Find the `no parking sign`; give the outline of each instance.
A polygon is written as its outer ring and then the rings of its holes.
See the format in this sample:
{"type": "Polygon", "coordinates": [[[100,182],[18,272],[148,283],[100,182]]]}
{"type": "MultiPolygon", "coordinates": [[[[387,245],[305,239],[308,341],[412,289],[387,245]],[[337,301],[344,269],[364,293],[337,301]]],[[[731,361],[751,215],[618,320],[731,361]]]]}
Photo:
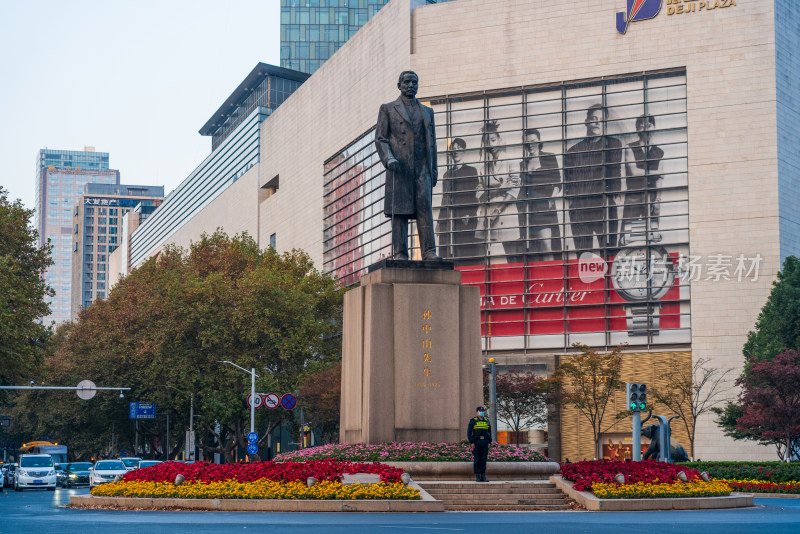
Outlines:
{"type": "Polygon", "coordinates": [[[296,405],[296,399],[293,394],[286,393],[281,399],[281,404],[284,409],[289,410],[293,409],[296,405]]]}

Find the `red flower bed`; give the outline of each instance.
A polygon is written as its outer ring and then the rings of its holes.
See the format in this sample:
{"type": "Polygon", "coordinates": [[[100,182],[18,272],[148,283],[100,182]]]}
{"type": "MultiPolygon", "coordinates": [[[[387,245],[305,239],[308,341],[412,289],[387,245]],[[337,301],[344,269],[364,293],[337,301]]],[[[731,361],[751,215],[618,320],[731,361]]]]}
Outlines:
{"type": "Polygon", "coordinates": [[[182,474],[188,482],[206,482],[221,481],[233,479],[239,482],[250,482],[264,478],[278,482],[306,481],[308,477],[313,477],[320,481],[325,480],[338,480],[343,474],[366,473],[379,474],[381,481],[389,483],[398,483],[404,470],[377,463],[357,463],[327,459],[323,460],[302,462],[256,462],[248,464],[216,464],[205,462],[196,462],[192,464],[186,464],[179,462],[167,462],[132,471],[124,475],[124,481],[173,482],[178,474],[182,474]]]}
{"type": "Polygon", "coordinates": [[[739,492],[766,493],[780,493],[795,494],[800,493],[800,484],[796,483],[778,483],[766,481],[745,481],[725,480],[734,491],[739,492]]]}
{"type": "Polygon", "coordinates": [[[591,491],[592,483],[600,483],[611,484],[616,482],[614,477],[618,473],[622,473],[625,477],[626,484],[639,482],[652,483],[673,483],[677,481],[677,472],[684,471],[689,481],[700,479],[699,471],[683,466],[669,463],[652,461],[627,462],[600,460],[602,461],[585,461],[567,464],[561,463],[561,474],[564,479],[575,482],[574,489],[581,491],[591,491]]]}

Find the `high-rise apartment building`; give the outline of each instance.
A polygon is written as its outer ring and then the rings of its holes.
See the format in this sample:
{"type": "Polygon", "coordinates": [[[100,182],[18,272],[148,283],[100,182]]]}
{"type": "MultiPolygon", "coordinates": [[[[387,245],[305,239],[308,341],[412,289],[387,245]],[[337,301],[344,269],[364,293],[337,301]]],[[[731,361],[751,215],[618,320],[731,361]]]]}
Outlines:
{"type": "MultiPolygon", "coordinates": [[[[312,74],[335,52],[386,4],[390,0],[281,0],[281,43],[280,52],[281,66],[287,68],[312,74]]],[[[437,0],[425,0],[430,4],[437,3],[437,0]]],[[[438,0],[439,3],[449,0],[438,0]]]]}
{"type": "Polygon", "coordinates": [[[36,225],[40,238],[40,245],[51,242],[53,263],[45,274],[47,283],[55,290],[55,295],[47,298],[51,308],[51,314],[43,319],[45,325],[54,320],[57,324],[69,319],[71,314],[72,251],[73,245],[73,214],[74,208],[87,183],[108,184],[118,184],[120,180],[120,171],[109,169],[109,154],[105,152],[96,152],[93,147],[87,147],[82,151],[40,149],[36,164],[36,225]]]}
{"type": "Polygon", "coordinates": [[[160,205],[164,196],[164,186],[127,185],[87,183],[72,211],[73,215],[71,319],[76,319],[80,310],[90,305],[96,298],[105,298],[108,290],[109,257],[120,244],[123,231],[123,216],[139,206],[153,207],[160,205]]]}

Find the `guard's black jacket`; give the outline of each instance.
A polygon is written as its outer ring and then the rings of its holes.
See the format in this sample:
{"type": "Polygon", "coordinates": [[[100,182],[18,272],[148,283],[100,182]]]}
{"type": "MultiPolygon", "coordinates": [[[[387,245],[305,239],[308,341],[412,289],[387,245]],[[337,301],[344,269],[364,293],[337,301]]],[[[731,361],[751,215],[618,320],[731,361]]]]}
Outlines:
{"type": "Polygon", "coordinates": [[[467,438],[471,444],[479,442],[488,444],[492,442],[491,433],[491,426],[486,418],[474,417],[469,421],[467,432],[467,438]]]}

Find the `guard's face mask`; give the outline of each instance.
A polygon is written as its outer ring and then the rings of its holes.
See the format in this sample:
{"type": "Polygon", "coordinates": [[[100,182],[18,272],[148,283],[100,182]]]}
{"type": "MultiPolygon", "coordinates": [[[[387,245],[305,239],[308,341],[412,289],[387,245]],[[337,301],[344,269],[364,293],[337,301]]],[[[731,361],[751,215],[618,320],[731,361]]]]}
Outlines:
{"type": "Polygon", "coordinates": [[[478,415],[481,417],[484,417],[485,413],[486,412],[481,412],[483,411],[479,412],[478,411],[478,415]]]}

